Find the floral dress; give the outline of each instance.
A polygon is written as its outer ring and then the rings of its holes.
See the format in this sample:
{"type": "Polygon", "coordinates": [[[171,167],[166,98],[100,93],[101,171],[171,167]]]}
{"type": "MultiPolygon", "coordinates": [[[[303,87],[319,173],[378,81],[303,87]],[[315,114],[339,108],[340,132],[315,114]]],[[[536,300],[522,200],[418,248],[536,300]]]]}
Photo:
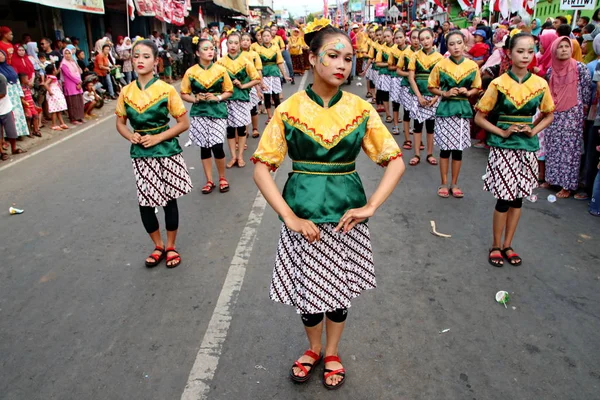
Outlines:
{"type": "Polygon", "coordinates": [[[26,136],[30,135],[27,121],[22,103],[22,98],[24,97],[24,93],[19,83],[15,84],[8,84],[8,88],[7,92],[13,105],[13,112],[18,136],[26,136]]]}
{"type": "Polygon", "coordinates": [[[61,112],[68,109],[66,99],[63,93],[57,78],[51,75],[47,77],[52,80],[49,89],[49,93],[47,97],[48,107],[49,113],[61,112]]]}

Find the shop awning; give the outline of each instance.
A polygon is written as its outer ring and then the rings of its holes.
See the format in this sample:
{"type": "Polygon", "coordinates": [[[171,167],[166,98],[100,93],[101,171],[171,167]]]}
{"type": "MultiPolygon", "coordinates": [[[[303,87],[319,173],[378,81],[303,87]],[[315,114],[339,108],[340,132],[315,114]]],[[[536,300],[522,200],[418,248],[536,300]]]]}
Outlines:
{"type": "Polygon", "coordinates": [[[238,12],[248,17],[248,10],[246,0],[213,0],[213,3],[218,6],[224,8],[238,12]]]}

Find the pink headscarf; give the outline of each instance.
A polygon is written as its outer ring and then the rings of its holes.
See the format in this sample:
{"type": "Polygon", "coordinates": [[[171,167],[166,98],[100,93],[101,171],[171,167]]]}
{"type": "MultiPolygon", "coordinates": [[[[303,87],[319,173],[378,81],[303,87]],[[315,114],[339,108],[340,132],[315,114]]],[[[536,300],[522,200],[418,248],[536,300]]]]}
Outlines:
{"type": "Polygon", "coordinates": [[[569,37],[563,36],[554,40],[550,48],[552,72],[550,77],[549,86],[556,108],[555,110],[559,112],[568,110],[574,107],[578,104],[577,87],[579,76],[577,65],[577,61],[572,58],[573,45],[569,37]],[[571,49],[571,56],[565,60],[559,60],[556,55],[558,47],[565,40],[571,49]]]}
{"type": "Polygon", "coordinates": [[[471,32],[467,29],[464,28],[459,31],[463,34],[465,38],[465,52],[468,52],[474,44],[474,38],[471,32]]]}
{"type": "Polygon", "coordinates": [[[60,65],[61,69],[64,66],[69,69],[70,72],[76,77],[81,75],[82,71],[75,60],[75,56],[74,52],[67,48],[66,47],[63,51],[63,59],[60,65]],[[71,53],[71,61],[67,61],[65,54],[67,51],[71,53]]]}
{"type": "Polygon", "coordinates": [[[545,77],[548,69],[552,63],[552,56],[551,45],[558,37],[555,30],[545,30],[539,39],[541,45],[544,49],[544,53],[539,55],[538,60],[538,65],[537,65],[540,70],[538,73],[539,76],[545,77]]]}

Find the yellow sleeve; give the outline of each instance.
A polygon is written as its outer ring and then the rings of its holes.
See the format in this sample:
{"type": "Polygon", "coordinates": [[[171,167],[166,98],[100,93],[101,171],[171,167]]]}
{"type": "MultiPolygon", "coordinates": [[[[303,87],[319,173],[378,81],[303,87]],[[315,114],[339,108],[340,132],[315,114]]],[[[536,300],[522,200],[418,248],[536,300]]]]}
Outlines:
{"type": "Polygon", "coordinates": [[[400,52],[399,58],[397,64],[397,69],[402,70],[404,69],[404,53],[402,52],[400,52]]]}
{"type": "Polygon", "coordinates": [[[233,94],[233,85],[230,77],[228,72],[227,72],[224,67],[223,76],[222,92],[232,92],[233,94]]]}
{"type": "Polygon", "coordinates": [[[246,70],[247,74],[251,81],[252,80],[260,80],[261,78],[257,70],[254,66],[252,62],[248,60],[248,62],[246,64],[246,70]]]}
{"type": "Polygon", "coordinates": [[[185,106],[181,98],[174,87],[170,85],[170,89],[168,101],[168,108],[171,115],[175,118],[179,118],[187,113],[185,106]]]}
{"type": "Polygon", "coordinates": [[[282,54],[280,50],[277,50],[277,53],[276,64],[283,64],[284,62],[284,58],[283,60],[282,54]]]}
{"type": "Polygon", "coordinates": [[[498,95],[498,91],[495,82],[492,81],[483,96],[478,102],[475,107],[476,110],[486,114],[490,113],[494,108],[497,102],[498,95]]]}
{"type": "Polygon", "coordinates": [[[120,117],[127,117],[125,106],[124,98],[125,90],[122,90],[119,95],[115,111],[115,114],[120,117]]]}
{"type": "Polygon", "coordinates": [[[368,52],[367,56],[369,57],[367,58],[373,59],[374,57],[374,47],[372,46],[370,46],[368,52]]]}
{"type": "Polygon", "coordinates": [[[189,76],[189,71],[190,70],[186,71],[181,81],[180,90],[181,94],[191,94],[192,92],[191,84],[189,76]]]}
{"type": "Polygon", "coordinates": [[[543,83],[545,87],[544,92],[539,108],[540,112],[545,114],[554,112],[555,108],[555,105],[551,95],[551,93],[548,85],[545,80],[543,83]]]}
{"type": "Polygon", "coordinates": [[[471,86],[472,89],[476,89],[474,88],[481,89],[482,87],[482,83],[481,76],[479,68],[475,68],[477,69],[475,70],[476,74],[471,86]]]}
{"type": "Polygon", "coordinates": [[[362,148],[369,158],[379,165],[384,167],[393,159],[402,156],[402,153],[397,143],[386,127],[382,122],[380,117],[372,106],[370,110],[369,120],[367,122],[367,130],[362,142],[362,148]]]}
{"type": "Polygon", "coordinates": [[[440,86],[439,71],[439,64],[436,64],[432,70],[429,76],[428,81],[428,88],[439,88],[440,86]]]}
{"type": "Polygon", "coordinates": [[[287,153],[287,143],[285,137],[285,127],[279,112],[275,110],[274,115],[263,133],[257,149],[251,158],[254,163],[261,162],[267,165],[273,171],[279,168],[287,153]]]}
{"type": "Polygon", "coordinates": [[[416,69],[416,53],[410,56],[410,60],[407,69],[409,71],[415,71],[416,69]]]}
{"type": "Polygon", "coordinates": [[[388,66],[394,66],[394,59],[397,55],[397,54],[396,50],[392,50],[388,56],[388,66]]]}
{"type": "Polygon", "coordinates": [[[379,50],[377,53],[375,60],[375,63],[381,63],[383,61],[382,56],[383,50],[379,50]]]}
{"type": "Polygon", "coordinates": [[[262,71],[263,68],[261,59],[257,52],[256,54],[255,52],[254,60],[254,64],[255,68],[259,71],[262,71]]]}

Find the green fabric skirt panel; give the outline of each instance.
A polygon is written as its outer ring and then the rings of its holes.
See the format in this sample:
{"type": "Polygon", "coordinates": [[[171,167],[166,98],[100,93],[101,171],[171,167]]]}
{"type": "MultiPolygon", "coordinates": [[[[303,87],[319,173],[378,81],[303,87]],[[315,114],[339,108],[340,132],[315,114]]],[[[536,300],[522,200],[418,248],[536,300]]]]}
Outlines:
{"type": "MultiPolygon", "coordinates": [[[[507,129],[510,125],[517,124],[525,124],[533,127],[533,118],[537,111],[543,97],[543,92],[533,98],[528,100],[521,108],[517,108],[502,92],[499,92],[496,105],[488,117],[489,121],[493,123],[502,129],[507,129]]],[[[488,133],[488,137],[487,142],[489,146],[510,149],[531,151],[535,151],[539,150],[539,140],[537,136],[531,137],[521,133],[516,133],[507,138],[488,133]]]]}
{"type": "MultiPolygon", "coordinates": [[[[224,102],[205,102],[203,101],[192,105],[189,116],[196,117],[227,118],[228,113],[226,103],[224,102]]],[[[218,94],[222,93],[223,78],[220,78],[213,83],[210,88],[205,88],[202,84],[195,80],[191,79],[192,94],[207,93],[218,94]]]]}
{"type": "Polygon", "coordinates": [[[311,137],[292,125],[285,123],[286,138],[288,145],[288,154],[293,161],[292,169],[283,191],[283,198],[298,217],[310,220],[315,223],[338,223],[341,218],[347,210],[365,206],[367,201],[362,183],[355,169],[355,161],[361,151],[361,144],[366,132],[367,118],[353,131],[344,137],[334,146],[329,149],[325,148],[311,137]],[[306,155],[311,155],[308,160],[306,155]]]}
{"type": "MultiPolygon", "coordinates": [[[[429,92],[428,87],[428,85],[429,73],[416,73],[415,76],[415,80],[418,88],[422,96],[434,96],[433,94],[429,92]]],[[[411,94],[415,94],[411,86],[410,91],[411,94]]]]}
{"type": "MultiPolygon", "coordinates": [[[[532,152],[539,150],[539,141],[538,136],[530,137],[522,133],[515,133],[507,138],[503,138],[497,135],[492,134],[488,134],[488,138],[487,142],[489,146],[510,149],[515,149],[524,150],[532,152]]],[[[504,130],[508,129],[511,125],[518,124],[528,125],[533,128],[533,116],[507,115],[500,115],[495,123],[495,125],[504,130]]]]}
{"type": "Polygon", "coordinates": [[[471,105],[466,97],[458,96],[448,98],[442,98],[442,99],[436,111],[436,116],[443,117],[455,117],[466,118],[468,119],[473,118],[473,113],[471,105]]]}
{"type": "MultiPolygon", "coordinates": [[[[161,100],[141,113],[136,110],[126,103],[125,106],[127,117],[134,131],[142,135],[152,135],[161,133],[169,129],[170,115],[168,109],[168,99],[166,98],[161,100]]],[[[150,148],[146,148],[139,144],[131,144],[130,149],[130,154],[131,158],[153,157],[169,157],[181,153],[182,151],[177,138],[173,138],[162,142],[150,148]]]]}
{"type": "Polygon", "coordinates": [[[281,77],[281,72],[278,65],[276,63],[267,61],[268,62],[263,62],[263,68],[262,73],[264,77],[281,77]]]}
{"type": "MultiPolygon", "coordinates": [[[[241,89],[234,86],[234,90],[232,96],[226,100],[233,101],[243,101],[247,102],[250,101],[250,89],[241,89]]],[[[230,79],[231,77],[232,82],[237,79],[243,84],[247,84],[250,80],[250,79],[245,68],[244,67],[241,71],[234,75],[234,74],[229,73],[230,79]]]]}

